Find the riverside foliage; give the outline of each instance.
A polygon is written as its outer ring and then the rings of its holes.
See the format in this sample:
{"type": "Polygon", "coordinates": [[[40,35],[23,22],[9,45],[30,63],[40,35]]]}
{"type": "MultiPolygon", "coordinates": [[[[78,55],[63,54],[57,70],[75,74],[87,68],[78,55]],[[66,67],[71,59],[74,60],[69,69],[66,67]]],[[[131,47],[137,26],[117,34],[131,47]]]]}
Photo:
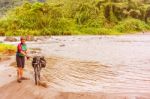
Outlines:
{"type": "Polygon", "coordinates": [[[0,43],[0,54],[3,53],[7,53],[11,51],[11,52],[15,53],[16,49],[16,47],[12,45],[0,43]]]}
{"type": "MultiPolygon", "coordinates": [[[[82,34],[103,35],[108,35],[121,34],[137,32],[150,30],[150,1],[148,0],[26,0],[22,2],[20,1],[22,0],[14,0],[14,3],[12,3],[13,7],[11,7],[7,6],[8,10],[5,10],[8,12],[3,15],[1,15],[0,24],[0,35],[77,35],[82,34]]],[[[6,0],[4,1],[8,1],[10,0],[6,0]]]]}

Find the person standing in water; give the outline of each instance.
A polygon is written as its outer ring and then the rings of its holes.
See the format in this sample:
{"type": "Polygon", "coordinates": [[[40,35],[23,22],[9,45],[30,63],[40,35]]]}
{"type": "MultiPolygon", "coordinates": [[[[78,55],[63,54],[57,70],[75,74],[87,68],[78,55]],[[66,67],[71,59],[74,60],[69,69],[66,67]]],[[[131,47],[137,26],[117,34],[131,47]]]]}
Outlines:
{"type": "Polygon", "coordinates": [[[17,47],[16,60],[18,69],[17,70],[17,80],[20,84],[22,80],[27,80],[30,78],[23,77],[23,71],[25,63],[25,58],[29,59],[29,56],[27,55],[28,51],[26,43],[25,44],[26,40],[25,37],[21,37],[20,40],[22,42],[19,43],[17,47]]]}

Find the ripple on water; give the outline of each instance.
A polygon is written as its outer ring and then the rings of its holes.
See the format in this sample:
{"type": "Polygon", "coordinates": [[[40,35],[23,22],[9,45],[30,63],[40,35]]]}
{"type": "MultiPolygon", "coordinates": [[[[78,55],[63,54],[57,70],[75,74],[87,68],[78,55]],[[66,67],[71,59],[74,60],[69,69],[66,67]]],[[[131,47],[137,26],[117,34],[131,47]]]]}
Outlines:
{"type": "Polygon", "coordinates": [[[139,92],[149,92],[150,90],[149,83],[150,85],[150,77],[149,73],[143,72],[145,71],[138,66],[136,68],[135,66],[131,67],[125,65],[118,67],[120,68],[113,69],[116,67],[101,65],[101,64],[97,62],[79,61],[70,59],[60,58],[51,58],[49,59],[48,60],[48,66],[44,73],[48,80],[50,85],[60,90],[67,91],[96,91],[119,92],[123,91],[124,92],[128,91],[134,92],[138,91],[139,92]]]}

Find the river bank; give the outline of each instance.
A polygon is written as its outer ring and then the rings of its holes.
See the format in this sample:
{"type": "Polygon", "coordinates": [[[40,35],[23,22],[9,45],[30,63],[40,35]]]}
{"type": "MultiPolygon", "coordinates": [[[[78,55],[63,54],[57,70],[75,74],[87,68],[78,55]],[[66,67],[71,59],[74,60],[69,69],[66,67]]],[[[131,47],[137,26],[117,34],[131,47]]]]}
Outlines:
{"type": "MultiPolygon", "coordinates": [[[[0,75],[2,79],[6,79],[11,78],[13,82],[10,81],[1,86],[0,91],[0,98],[3,94],[7,94],[4,98],[5,99],[12,96],[12,94],[8,94],[9,91],[13,91],[13,95],[17,93],[16,97],[12,97],[12,99],[15,99],[19,97],[29,96],[32,97],[31,99],[66,99],[148,99],[150,98],[149,94],[150,90],[149,83],[150,85],[150,66],[149,68],[150,63],[149,58],[150,60],[150,51],[149,53],[150,47],[150,35],[128,35],[124,36],[65,36],[61,37],[55,36],[52,37],[43,41],[37,42],[27,42],[29,48],[36,49],[40,50],[40,54],[45,56],[47,60],[47,67],[42,70],[42,76],[46,81],[49,86],[48,88],[36,87],[33,80],[32,81],[33,76],[33,72],[31,66],[31,60],[27,62],[26,67],[26,74],[32,79],[29,81],[25,81],[18,86],[18,82],[15,82],[16,78],[16,69],[15,69],[7,64],[6,69],[9,68],[5,78],[5,75],[0,75]],[[15,76],[10,77],[9,73],[11,73],[15,76]]],[[[17,42],[4,42],[10,44],[17,45],[17,42]]],[[[3,69],[1,74],[5,74],[3,69]]],[[[3,62],[0,66],[4,67],[3,66],[3,62]]],[[[7,62],[8,63],[12,62],[7,62]]]]}
{"type": "MultiPolygon", "coordinates": [[[[65,74],[62,74],[63,72],[59,70],[60,69],[62,69],[62,67],[58,69],[58,68],[57,66],[57,71],[58,70],[57,74],[51,74],[56,67],[57,65],[56,62],[56,59],[61,59],[57,57],[50,57],[52,58],[48,59],[51,64],[51,68],[50,66],[51,71],[49,72],[47,71],[50,71],[46,69],[42,71],[42,75],[47,79],[45,80],[52,83],[50,84],[49,82],[49,86],[50,87],[46,88],[39,86],[35,86],[34,83],[33,74],[32,70],[26,69],[25,72],[25,76],[27,76],[31,78],[31,80],[23,81],[21,84],[17,83],[16,78],[16,69],[13,67],[12,67],[5,65],[3,69],[0,70],[1,72],[0,78],[1,82],[0,91],[0,97],[3,99],[20,99],[18,98],[27,99],[25,98],[32,99],[149,99],[150,95],[149,96],[149,91],[145,92],[136,91],[132,92],[131,91],[130,89],[126,89],[126,91],[122,90],[124,89],[110,90],[110,86],[108,91],[105,90],[104,92],[105,87],[107,90],[107,87],[106,86],[102,88],[101,88],[97,86],[97,89],[99,89],[99,91],[90,91],[92,90],[90,87],[90,86],[79,85],[80,82],[82,82],[82,80],[77,82],[73,82],[74,86],[71,87],[69,84],[71,80],[66,78],[67,79],[63,79],[67,76],[67,74],[70,75],[72,72],[73,71],[66,72],[64,72],[65,74]],[[71,89],[70,91],[65,91],[64,89],[54,86],[54,83],[64,88],[65,87],[71,89]],[[56,77],[57,79],[61,79],[69,82],[68,83],[68,84],[61,81],[55,82],[53,81],[56,81],[56,77]],[[53,76],[48,76],[47,73],[49,73],[53,76]],[[75,88],[75,85],[78,85],[78,88],[75,88]],[[71,72],[70,74],[68,74],[69,72],[71,72]],[[83,88],[85,89],[83,92],[83,88]],[[67,85],[62,85],[65,84],[67,85]]],[[[96,63],[89,62],[88,65],[92,66],[93,63],[96,64],[98,63],[96,63]]],[[[83,62],[85,63],[79,62],[82,63],[79,65],[83,67],[81,64],[84,64],[87,63],[87,62],[83,62]]],[[[78,63],[74,61],[76,64],[76,65],[80,63],[78,62],[78,63]]],[[[103,66],[101,69],[104,70],[105,70],[103,66]]],[[[89,70],[87,73],[92,71],[89,70]]],[[[105,84],[101,82],[99,82],[102,84],[105,84]]],[[[107,72],[105,71],[100,71],[103,72],[107,72]]],[[[84,79],[88,79],[86,78],[81,78],[84,79]]],[[[68,60],[67,58],[67,62],[69,62],[68,60]]],[[[58,63],[62,63],[61,62],[57,62],[58,63]]],[[[26,68],[30,68],[29,66],[26,68]]],[[[91,82],[87,82],[85,83],[89,83],[91,82]]],[[[90,68],[94,68],[92,70],[95,68],[91,67],[90,68]]],[[[93,84],[91,87],[94,86],[93,84]]]]}

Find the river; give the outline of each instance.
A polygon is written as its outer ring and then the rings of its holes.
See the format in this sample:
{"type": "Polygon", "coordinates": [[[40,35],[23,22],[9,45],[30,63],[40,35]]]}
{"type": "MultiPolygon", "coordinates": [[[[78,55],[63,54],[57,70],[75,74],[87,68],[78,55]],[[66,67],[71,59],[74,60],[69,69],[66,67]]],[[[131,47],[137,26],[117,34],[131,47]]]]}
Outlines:
{"type": "MultiPolygon", "coordinates": [[[[48,62],[47,67],[43,71],[43,75],[45,75],[48,81],[50,86],[55,88],[61,91],[70,92],[113,92],[111,93],[118,92],[128,92],[135,93],[139,92],[141,93],[146,92],[150,92],[150,35],[126,35],[122,36],[53,36],[45,41],[37,42],[27,42],[29,48],[40,48],[42,52],[41,53],[46,57],[48,62]]],[[[15,42],[11,44],[16,44],[15,42]]]]}

